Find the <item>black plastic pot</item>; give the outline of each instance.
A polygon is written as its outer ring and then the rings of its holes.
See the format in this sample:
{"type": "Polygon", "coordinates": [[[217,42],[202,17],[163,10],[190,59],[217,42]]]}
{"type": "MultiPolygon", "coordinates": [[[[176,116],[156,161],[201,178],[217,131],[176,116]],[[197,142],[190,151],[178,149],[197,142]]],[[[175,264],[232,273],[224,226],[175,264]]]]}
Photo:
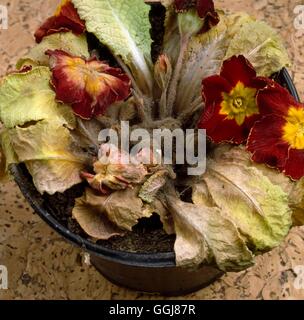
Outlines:
{"type": "MultiPolygon", "coordinates": [[[[11,172],[23,194],[40,217],[61,235],[74,244],[91,253],[91,261],[98,271],[113,283],[129,288],[144,292],[157,293],[174,296],[181,295],[196,291],[208,285],[224,274],[219,270],[212,266],[203,265],[197,269],[192,270],[177,267],[175,263],[175,256],[174,252],[151,254],[138,254],[111,250],[100,245],[94,243],[72,232],[58,222],[50,210],[45,209],[43,197],[37,192],[27,171],[23,165],[12,165],[11,172]]],[[[300,100],[297,91],[286,69],[284,69],[275,76],[275,80],[286,87],[297,100],[300,100]]]]}

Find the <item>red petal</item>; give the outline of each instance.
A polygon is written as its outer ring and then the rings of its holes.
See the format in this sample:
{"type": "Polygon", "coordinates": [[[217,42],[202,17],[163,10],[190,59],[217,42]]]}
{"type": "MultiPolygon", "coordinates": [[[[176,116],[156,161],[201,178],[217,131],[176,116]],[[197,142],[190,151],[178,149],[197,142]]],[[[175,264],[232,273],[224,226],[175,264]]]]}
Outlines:
{"type": "Polygon", "coordinates": [[[213,105],[208,105],[205,109],[201,119],[198,125],[198,127],[202,129],[206,129],[208,137],[215,143],[228,142],[236,144],[241,144],[245,142],[253,125],[258,118],[258,115],[255,115],[246,119],[242,126],[237,125],[236,121],[227,119],[225,116],[219,114],[220,110],[220,105],[217,106],[213,105]]]}
{"type": "Polygon", "coordinates": [[[256,77],[256,72],[253,67],[247,59],[243,56],[234,56],[229,59],[225,61],[224,61],[222,69],[220,75],[228,81],[231,85],[233,88],[238,82],[242,82],[245,86],[250,87],[252,86],[252,79],[256,77]]]}
{"type": "Polygon", "coordinates": [[[301,106],[291,95],[288,91],[277,83],[273,81],[268,83],[266,88],[262,90],[258,93],[257,100],[260,110],[262,114],[275,114],[283,116],[287,115],[288,111],[291,106],[301,106]]]}
{"type": "Polygon", "coordinates": [[[204,26],[200,32],[202,33],[206,32],[219,23],[220,19],[218,14],[215,10],[215,8],[213,0],[174,0],[174,2],[175,8],[177,12],[182,12],[186,11],[191,8],[196,7],[199,17],[206,20],[205,21],[204,26]]]}
{"type": "Polygon", "coordinates": [[[283,167],[285,166],[288,155],[289,146],[286,142],[282,140],[283,132],[283,128],[286,123],[285,119],[279,116],[275,115],[268,115],[261,120],[256,122],[252,129],[248,139],[247,145],[247,149],[253,154],[252,158],[255,162],[260,163],[265,163],[272,167],[276,167],[282,170],[283,167]]]}
{"type": "Polygon", "coordinates": [[[222,93],[225,92],[229,93],[232,89],[232,87],[227,80],[220,76],[215,75],[207,78],[202,81],[203,88],[202,95],[203,93],[203,98],[205,101],[206,105],[216,104],[220,104],[222,102],[223,98],[222,93]]]}
{"type": "Polygon", "coordinates": [[[213,0],[197,0],[197,9],[198,13],[201,18],[205,18],[209,13],[214,14],[215,12],[215,8],[213,0]]]}
{"type": "Polygon", "coordinates": [[[205,22],[203,27],[200,32],[200,33],[204,33],[209,31],[212,27],[217,25],[220,21],[220,18],[217,12],[216,11],[211,13],[211,12],[207,14],[205,18],[205,22]]]}
{"type": "Polygon", "coordinates": [[[89,119],[95,116],[102,115],[110,105],[117,101],[121,101],[127,98],[130,93],[130,81],[127,75],[123,74],[120,69],[112,68],[95,58],[87,61],[79,57],[74,57],[60,50],[50,51],[46,51],[50,58],[51,69],[53,73],[52,78],[52,83],[56,92],[56,98],[64,103],[71,104],[75,113],[79,116],[85,119],[89,119]]]}
{"type": "Polygon", "coordinates": [[[176,11],[181,12],[190,9],[190,8],[195,6],[196,2],[196,0],[174,0],[174,3],[176,11]]]}
{"type": "Polygon", "coordinates": [[[78,35],[82,34],[85,30],[85,23],[80,18],[72,2],[68,0],[63,2],[63,4],[59,7],[58,12],[55,16],[48,18],[45,22],[35,33],[35,38],[37,43],[40,43],[44,37],[54,33],[61,32],[66,32],[71,31],[78,35]]]}
{"type": "Polygon", "coordinates": [[[289,152],[289,157],[286,164],[284,168],[284,173],[288,176],[295,180],[297,180],[301,179],[304,175],[304,150],[290,149],[289,152]]]}
{"type": "Polygon", "coordinates": [[[202,19],[204,18],[205,19],[205,23],[203,28],[200,33],[203,33],[209,31],[212,27],[218,24],[220,20],[218,13],[215,10],[215,8],[213,0],[197,0],[197,8],[198,14],[202,19]]]}

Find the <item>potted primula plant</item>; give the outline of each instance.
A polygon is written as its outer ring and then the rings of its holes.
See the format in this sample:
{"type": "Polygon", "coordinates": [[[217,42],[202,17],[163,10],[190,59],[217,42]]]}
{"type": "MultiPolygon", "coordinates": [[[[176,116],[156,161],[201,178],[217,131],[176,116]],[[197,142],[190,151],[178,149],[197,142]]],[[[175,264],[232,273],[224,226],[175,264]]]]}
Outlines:
{"type": "MultiPolygon", "coordinates": [[[[212,0],[168,0],[158,1],[128,0],[67,0],[62,2],[54,14],[35,33],[37,44],[28,54],[17,62],[16,70],[0,80],[0,117],[4,126],[1,133],[2,154],[1,159],[2,176],[11,174],[37,213],[62,235],[91,253],[92,263],[113,282],[144,291],[178,294],[195,290],[213,281],[224,272],[244,270],[253,265],[255,256],[273,249],[282,243],[293,224],[301,224],[303,220],[304,132],[304,106],[298,100],[296,92],[285,68],[290,65],[288,54],[276,32],[266,24],[245,13],[230,13],[216,10],[212,0]],[[188,175],[192,163],[166,163],[163,145],[154,153],[147,139],[133,154],[110,141],[102,140],[101,133],[108,132],[122,140],[126,122],[131,130],[142,129],[151,134],[156,129],[192,131],[197,150],[201,147],[198,132],[206,132],[206,169],[198,175],[188,175]]],[[[181,150],[179,143],[172,143],[173,160],[181,150]]]]}

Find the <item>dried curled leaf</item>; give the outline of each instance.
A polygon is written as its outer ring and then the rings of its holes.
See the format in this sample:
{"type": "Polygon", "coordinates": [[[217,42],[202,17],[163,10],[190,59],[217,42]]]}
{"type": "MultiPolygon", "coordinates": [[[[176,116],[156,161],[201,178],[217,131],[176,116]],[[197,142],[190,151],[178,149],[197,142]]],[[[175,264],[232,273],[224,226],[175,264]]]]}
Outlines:
{"type": "Polygon", "coordinates": [[[109,219],[116,225],[122,229],[131,231],[133,226],[137,224],[139,219],[143,218],[147,218],[151,216],[151,213],[145,210],[144,209],[142,201],[137,197],[138,190],[134,189],[125,189],[127,190],[117,191],[108,196],[105,201],[104,206],[106,210],[109,219]]]}
{"type": "MultiPolygon", "coordinates": [[[[287,234],[291,226],[291,210],[289,209],[288,194],[283,191],[281,187],[272,183],[263,173],[263,172],[254,166],[245,166],[230,159],[226,152],[225,159],[209,160],[207,173],[202,178],[203,182],[206,186],[209,194],[214,206],[224,210],[246,238],[247,243],[257,251],[263,251],[271,249],[279,245],[287,234]]],[[[201,198],[194,185],[194,190],[193,199],[196,204],[205,203],[205,198],[201,198]]]]}
{"type": "Polygon", "coordinates": [[[169,173],[165,170],[160,170],[151,176],[142,186],[139,192],[139,197],[144,201],[148,203],[152,203],[154,201],[157,194],[164,186],[167,182],[169,173]]]}
{"type": "Polygon", "coordinates": [[[263,164],[257,164],[252,162],[250,153],[246,151],[245,147],[240,146],[236,147],[229,145],[221,145],[215,149],[213,157],[215,161],[226,161],[230,163],[239,164],[246,166],[253,166],[259,170],[265,176],[270,180],[272,184],[280,186],[285,193],[288,194],[289,200],[289,205],[292,211],[292,217],[294,225],[299,226],[304,224],[304,183],[303,185],[304,178],[296,182],[277,170],[263,164]]]}
{"type": "Polygon", "coordinates": [[[171,213],[163,203],[162,201],[157,198],[155,198],[153,202],[151,204],[147,205],[148,211],[149,209],[151,213],[155,213],[158,214],[163,225],[163,228],[168,235],[172,235],[175,234],[175,230],[173,218],[171,213]]]}
{"type": "Polygon", "coordinates": [[[6,128],[12,128],[18,125],[20,126],[32,121],[48,120],[53,121],[57,121],[68,126],[70,128],[75,128],[75,118],[69,106],[61,104],[55,101],[55,94],[50,85],[50,80],[51,74],[49,68],[45,67],[38,67],[24,73],[14,73],[7,76],[0,85],[0,118],[6,128]]]}
{"type": "Polygon", "coordinates": [[[9,165],[18,163],[18,158],[15,152],[11,143],[10,136],[10,129],[4,129],[0,134],[0,142],[1,162],[1,175],[4,180],[7,177],[8,173],[9,165]]]}
{"type": "Polygon", "coordinates": [[[303,226],[304,224],[304,178],[302,178],[302,179],[296,182],[294,182],[293,187],[290,193],[289,197],[290,203],[290,207],[292,208],[293,212],[293,219],[294,225],[299,226],[303,226]]]}
{"type": "Polygon", "coordinates": [[[105,195],[95,194],[93,190],[87,189],[86,194],[77,202],[82,206],[86,205],[90,212],[86,212],[86,215],[90,214],[91,217],[95,215],[97,208],[100,214],[104,214],[106,218],[103,223],[109,224],[105,221],[110,221],[113,225],[123,231],[132,231],[132,228],[137,224],[139,219],[143,218],[147,218],[151,216],[153,212],[145,208],[142,201],[137,197],[138,190],[134,189],[128,189],[114,192],[109,195],[105,195]]]}
{"type": "Polygon", "coordinates": [[[252,63],[259,75],[264,76],[270,76],[276,72],[280,71],[284,67],[290,66],[291,64],[288,54],[279,35],[269,26],[264,21],[253,21],[243,25],[231,41],[227,52],[225,58],[226,59],[236,54],[238,55],[242,54],[252,63]]]}
{"type": "Polygon", "coordinates": [[[85,58],[89,58],[88,43],[85,35],[77,36],[71,32],[65,33],[56,33],[48,36],[43,39],[41,43],[32,48],[28,54],[24,57],[19,60],[16,65],[17,69],[21,69],[25,66],[31,65],[32,66],[39,66],[37,65],[48,66],[49,64],[49,57],[44,53],[48,50],[64,50],[72,55],[84,57],[85,58]]]}
{"type": "Polygon", "coordinates": [[[178,266],[192,267],[204,263],[211,263],[215,261],[218,267],[224,271],[236,271],[245,269],[253,264],[253,256],[251,252],[247,247],[236,227],[226,216],[226,212],[215,207],[211,208],[200,204],[194,204],[186,203],[173,196],[167,198],[169,210],[172,212],[177,238],[175,244],[176,262],[178,266]]]}
{"type": "Polygon", "coordinates": [[[8,155],[12,152],[17,156],[12,161],[7,155],[7,160],[19,163],[24,162],[33,178],[33,182],[40,193],[46,192],[52,194],[65,191],[74,185],[82,181],[80,174],[84,167],[86,161],[85,157],[75,156],[72,149],[72,142],[69,130],[57,122],[52,122],[42,121],[35,124],[24,127],[16,127],[7,131],[10,147],[6,153],[8,155]]]}
{"type": "Polygon", "coordinates": [[[93,190],[87,188],[85,194],[83,197],[76,199],[75,206],[72,213],[74,218],[75,218],[85,232],[90,236],[95,239],[102,240],[107,240],[114,236],[123,236],[124,232],[116,226],[108,219],[103,205],[104,199],[98,195],[95,194],[93,190]]]}

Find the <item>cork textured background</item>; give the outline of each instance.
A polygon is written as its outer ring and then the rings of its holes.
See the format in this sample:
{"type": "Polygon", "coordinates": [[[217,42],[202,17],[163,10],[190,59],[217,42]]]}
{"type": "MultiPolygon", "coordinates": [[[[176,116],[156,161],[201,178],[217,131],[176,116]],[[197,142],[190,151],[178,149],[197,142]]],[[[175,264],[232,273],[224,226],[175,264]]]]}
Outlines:
{"type": "MultiPolygon", "coordinates": [[[[13,182],[0,185],[0,265],[6,265],[9,272],[9,290],[0,290],[0,300],[16,299],[152,299],[167,298],[139,293],[115,286],[110,283],[86,263],[86,258],[80,249],[73,247],[53,231],[34,214],[13,182]]],[[[247,271],[239,273],[230,273],[210,286],[198,292],[181,298],[186,299],[304,299],[304,290],[297,290],[295,267],[304,265],[304,228],[294,228],[282,246],[256,259],[256,265],[247,271]]],[[[304,96],[304,30],[296,30],[294,23],[296,16],[294,9],[298,4],[304,4],[302,0],[215,0],[216,6],[235,11],[244,10],[272,25],[282,36],[289,50],[293,65],[290,70],[302,100],[304,96]]],[[[45,18],[53,14],[57,1],[51,0],[0,0],[0,4],[8,6],[9,16],[9,30],[0,30],[0,75],[4,75],[7,71],[12,70],[18,58],[25,54],[34,43],[33,33],[45,18]]]]}

